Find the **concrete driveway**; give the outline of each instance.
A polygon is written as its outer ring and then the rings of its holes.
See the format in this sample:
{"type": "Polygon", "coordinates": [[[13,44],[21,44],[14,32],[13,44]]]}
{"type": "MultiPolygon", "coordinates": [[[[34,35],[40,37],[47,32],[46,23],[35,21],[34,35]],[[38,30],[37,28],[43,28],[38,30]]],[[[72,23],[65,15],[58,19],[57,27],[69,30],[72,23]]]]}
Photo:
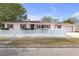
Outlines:
{"type": "Polygon", "coordinates": [[[0,56],[79,56],[79,48],[0,48],[0,56]]]}

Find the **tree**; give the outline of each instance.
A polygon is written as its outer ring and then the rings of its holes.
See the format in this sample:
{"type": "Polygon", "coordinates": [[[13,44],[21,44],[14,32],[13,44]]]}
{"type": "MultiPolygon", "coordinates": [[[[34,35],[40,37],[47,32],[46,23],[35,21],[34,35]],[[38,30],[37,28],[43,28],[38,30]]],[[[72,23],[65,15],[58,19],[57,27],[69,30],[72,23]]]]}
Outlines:
{"type": "Polygon", "coordinates": [[[1,3],[0,6],[0,21],[15,21],[20,20],[20,18],[24,16],[27,11],[25,9],[21,4],[17,3],[1,3]]]}
{"type": "Polygon", "coordinates": [[[58,19],[57,18],[53,18],[49,16],[44,16],[41,20],[41,21],[46,22],[58,22],[58,19]]]}
{"type": "Polygon", "coordinates": [[[25,20],[27,20],[27,15],[24,15],[23,18],[25,20]]]}
{"type": "Polygon", "coordinates": [[[53,18],[52,21],[52,22],[56,23],[59,23],[59,19],[57,18],[53,18]]]}
{"type": "Polygon", "coordinates": [[[73,24],[78,23],[78,19],[75,17],[72,17],[68,18],[68,19],[63,21],[63,23],[69,23],[73,24]]]}
{"type": "Polygon", "coordinates": [[[41,20],[45,22],[51,22],[52,18],[50,17],[44,16],[41,20]]]}
{"type": "Polygon", "coordinates": [[[25,20],[26,21],[28,17],[26,16],[28,15],[23,15],[25,16],[21,16],[19,19],[20,21],[25,20]]]}

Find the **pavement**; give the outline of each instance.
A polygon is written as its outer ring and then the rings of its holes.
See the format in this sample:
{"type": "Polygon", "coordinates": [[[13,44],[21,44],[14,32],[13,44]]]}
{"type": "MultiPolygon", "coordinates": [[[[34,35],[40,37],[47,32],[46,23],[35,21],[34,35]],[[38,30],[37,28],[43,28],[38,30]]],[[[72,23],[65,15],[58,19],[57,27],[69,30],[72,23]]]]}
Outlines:
{"type": "Polygon", "coordinates": [[[0,48],[0,56],[79,56],[79,48],[0,48]]]}

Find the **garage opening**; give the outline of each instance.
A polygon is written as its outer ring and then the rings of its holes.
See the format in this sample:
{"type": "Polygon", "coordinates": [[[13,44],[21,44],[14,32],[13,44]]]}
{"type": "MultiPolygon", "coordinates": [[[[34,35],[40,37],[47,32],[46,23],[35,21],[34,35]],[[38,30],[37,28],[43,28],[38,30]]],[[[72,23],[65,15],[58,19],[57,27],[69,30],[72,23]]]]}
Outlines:
{"type": "Polygon", "coordinates": [[[64,31],[71,32],[73,32],[73,26],[65,26],[64,29],[64,31]]]}

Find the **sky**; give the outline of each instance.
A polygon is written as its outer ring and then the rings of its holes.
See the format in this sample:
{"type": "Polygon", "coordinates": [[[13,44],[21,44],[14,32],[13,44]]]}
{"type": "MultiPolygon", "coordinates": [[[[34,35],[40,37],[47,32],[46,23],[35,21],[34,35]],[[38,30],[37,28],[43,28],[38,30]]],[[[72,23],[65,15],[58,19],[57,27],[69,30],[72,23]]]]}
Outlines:
{"type": "Polygon", "coordinates": [[[46,16],[50,16],[56,18],[57,18],[61,21],[62,21],[70,17],[74,17],[72,16],[77,17],[79,17],[79,3],[25,3],[23,4],[22,4],[27,11],[28,18],[32,20],[39,20],[43,17],[46,16]]]}

